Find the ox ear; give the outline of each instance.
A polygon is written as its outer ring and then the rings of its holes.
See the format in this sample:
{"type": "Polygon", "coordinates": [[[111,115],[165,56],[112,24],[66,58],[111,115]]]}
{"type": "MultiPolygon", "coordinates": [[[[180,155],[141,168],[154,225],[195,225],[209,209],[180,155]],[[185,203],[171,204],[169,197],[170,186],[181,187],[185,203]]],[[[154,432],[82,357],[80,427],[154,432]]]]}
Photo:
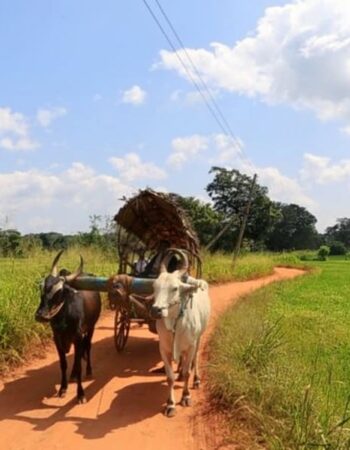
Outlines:
{"type": "Polygon", "coordinates": [[[198,286],[193,284],[186,283],[182,283],[181,286],[181,290],[186,293],[192,293],[197,292],[198,288],[198,286]]]}

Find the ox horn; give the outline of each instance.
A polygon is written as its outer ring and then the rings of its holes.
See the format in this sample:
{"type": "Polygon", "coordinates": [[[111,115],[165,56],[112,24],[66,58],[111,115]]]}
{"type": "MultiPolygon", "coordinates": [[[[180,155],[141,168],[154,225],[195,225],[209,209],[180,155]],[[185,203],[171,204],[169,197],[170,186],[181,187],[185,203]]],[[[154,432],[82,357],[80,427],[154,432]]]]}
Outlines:
{"type": "Polygon", "coordinates": [[[182,262],[182,266],[177,270],[180,270],[185,272],[187,271],[189,267],[189,263],[188,258],[185,252],[182,250],[174,248],[169,248],[166,255],[162,260],[160,268],[160,272],[166,272],[167,270],[167,266],[171,258],[174,254],[178,254],[180,257],[182,262]]]}
{"type": "Polygon", "coordinates": [[[170,249],[168,249],[166,254],[163,258],[160,265],[160,273],[168,272],[167,271],[167,267],[170,260],[173,255],[173,254],[170,249]]]}
{"type": "Polygon", "coordinates": [[[188,271],[189,267],[189,262],[187,254],[186,255],[185,251],[177,249],[172,250],[179,255],[182,261],[182,265],[178,270],[185,272],[188,271]]]}
{"type": "Polygon", "coordinates": [[[51,271],[51,275],[55,277],[56,277],[58,273],[58,269],[57,266],[59,260],[61,256],[64,251],[65,250],[61,250],[56,256],[52,264],[51,271]]]}
{"type": "Polygon", "coordinates": [[[65,278],[68,283],[73,281],[74,280],[80,275],[81,275],[83,271],[83,267],[84,263],[82,256],[80,254],[80,264],[77,270],[71,274],[67,275],[65,278]]]}

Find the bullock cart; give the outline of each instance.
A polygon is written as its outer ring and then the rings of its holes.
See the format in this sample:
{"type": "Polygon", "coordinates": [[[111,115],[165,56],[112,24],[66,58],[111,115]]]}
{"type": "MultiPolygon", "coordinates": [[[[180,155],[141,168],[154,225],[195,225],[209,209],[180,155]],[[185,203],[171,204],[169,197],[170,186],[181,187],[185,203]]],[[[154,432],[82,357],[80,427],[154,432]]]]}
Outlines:
{"type": "MultiPolygon", "coordinates": [[[[114,217],[116,224],[117,234],[118,272],[110,278],[81,276],[74,281],[73,286],[78,289],[107,291],[110,308],[115,311],[114,332],[115,347],[119,353],[124,349],[128,339],[131,323],[141,325],[147,324],[151,332],[156,333],[155,320],[150,318],[150,311],[153,301],[153,281],[158,276],[161,262],[172,249],[181,249],[187,253],[189,262],[189,271],[191,275],[197,278],[201,276],[201,261],[199,251],[199,241],[184,211],[177,203],[173,196],[146,189],[129,199],[125,199],[125,204],[114,217]]],[[[169,271],[176,270],[177,261],[175,252],[173,257],[168,259],[169,271]]]]}

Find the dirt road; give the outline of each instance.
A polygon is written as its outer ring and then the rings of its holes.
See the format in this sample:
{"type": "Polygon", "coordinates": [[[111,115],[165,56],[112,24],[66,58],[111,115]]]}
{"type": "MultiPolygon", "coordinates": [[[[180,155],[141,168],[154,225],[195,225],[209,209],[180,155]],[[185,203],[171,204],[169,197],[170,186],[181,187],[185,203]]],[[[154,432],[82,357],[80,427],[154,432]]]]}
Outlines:
{"type": "MultiPolygon", "coordinates": [[[[99,322],[94,336],[93,357],[94,380],[84,382],[88,402],[83,405],[77,405],[75,399],[75,384],[70,384],[67,395],[64,399],[56,397],[59,379],[59,368],[55,351],[49,350],[45,358],[34,362],[16,372],[15,376],[0,383],[0,448],[4,450],[35,450],[43,448],[50,450],[86,450],[90,449],[99,450],[119,449],[124,450],[180,450],[205,449],[210,447],[206,438],[207,426],[201,425],[200,404],[204,397],[203,393],[193,392],[194,405],[191,409],[178,406],[177,415],[170,420],[162,415],[162,405],[168,395],[164,375],[153,374],[151,370],[160,366],[160,361],[156,336],[151,334],[146,327],[134,327],[131,331],[126,349],[123,354],[117,354],[114,348],[113,337],[113,313],[107,313],[99,322]]],[[[211,287],[212,308],[213,312],[209,329],[209,333],[218,315],[240,296],[271,282],[294,277],[303,273],[299,270],[278,268],[272,276],[247,282],[232,283],[211,287]]],[[[177,388],[177,396],[180,401],[181,392],[177,388]]]]}

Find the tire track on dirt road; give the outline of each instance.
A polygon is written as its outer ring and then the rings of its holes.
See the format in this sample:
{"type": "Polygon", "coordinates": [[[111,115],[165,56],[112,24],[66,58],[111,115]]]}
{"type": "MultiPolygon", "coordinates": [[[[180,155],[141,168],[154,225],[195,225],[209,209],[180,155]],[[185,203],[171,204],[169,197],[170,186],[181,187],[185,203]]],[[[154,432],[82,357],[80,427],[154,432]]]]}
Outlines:
{"type": "MultiPolygon", "coordinates": [[[[206,393],[193,391],[193,408],[183,408],[178,405],[177,415],[171,419],[162,416],[162,405],[167,396],[167,387],[164,375],[152,373],[152,369],[161,366],[156,336],[150,333],[146,327],[132,327],[124,354],[117,354],[114,348],[113,335],[113,312],[106,312],[97,324],[92,352],[94,379],[83,383],[88,401],[85,405],[76,405],[76,384],[69,384],[67,396],[63,399],[56,397],[60,375],[56,352],[50,348],[44,359],[32,361],[0,383],[0,448],[6,450],[36,450],[43,447],[49,450],[107,450],[111,449],[130,450],[178,450],[209,449],[214,444],[206,423],[201,420],[200,407],[206,393]]],[[[206,337],[213,328],[218,315],[241,296],[272,282],[295,277],[305,272],[295,269],[276,268],[273,275],[248,282],[235,282],[211,287],[212,317],[206,337]]],[[[177,383],[176,396],[179,401],[181,383],[177,383]]],[[[69,360],[71,368],[72,359],[70,355],[69,360]]]]}

